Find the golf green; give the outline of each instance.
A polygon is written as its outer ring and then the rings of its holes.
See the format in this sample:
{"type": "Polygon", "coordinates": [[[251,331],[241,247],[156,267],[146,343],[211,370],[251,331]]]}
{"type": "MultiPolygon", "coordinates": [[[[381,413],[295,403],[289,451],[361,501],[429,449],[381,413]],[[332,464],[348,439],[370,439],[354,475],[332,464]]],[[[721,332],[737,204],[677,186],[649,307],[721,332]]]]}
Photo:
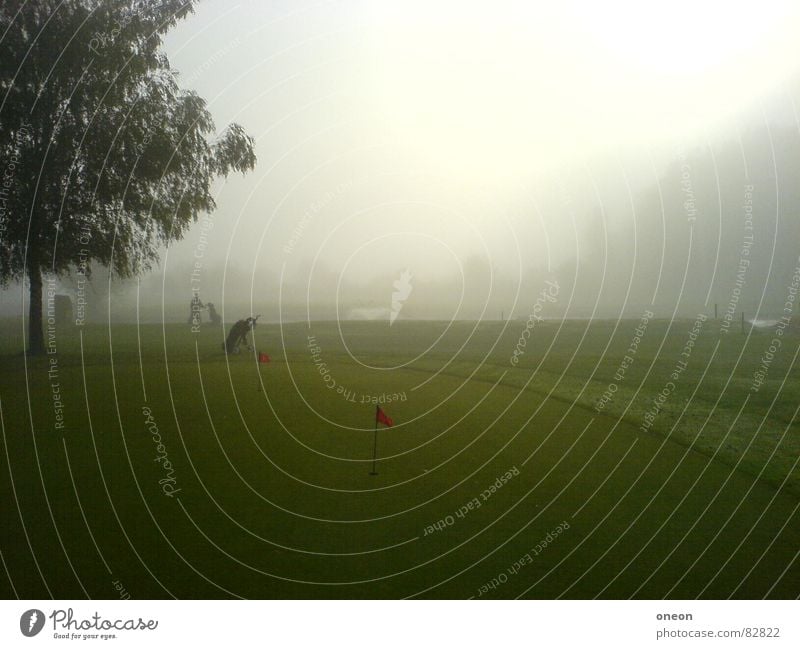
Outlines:
{"type": "Polygon", "coordinates": [[[225,330],[207,325],[193,335],[187,325],[113,324],[58,330],[49,355],[23,357],[20,321],[1,323],[2,501],[0,590],[6,598],[406,598],[796,598],[800,593],[800,529],[798,333],[788,330],[760,386],[753,381],[772,333],[721,334],[717,322],[650,320],[643,332],[639,320],[540,322],[519,347],[526,322],[324,322],[258,325],[253,349],[228,357],[220,350],[225,330]],[[376,427],[376,406],[394,422],[376,427]],[[256,351],[267,353],[271,362],[259,364],[256,351]]]}

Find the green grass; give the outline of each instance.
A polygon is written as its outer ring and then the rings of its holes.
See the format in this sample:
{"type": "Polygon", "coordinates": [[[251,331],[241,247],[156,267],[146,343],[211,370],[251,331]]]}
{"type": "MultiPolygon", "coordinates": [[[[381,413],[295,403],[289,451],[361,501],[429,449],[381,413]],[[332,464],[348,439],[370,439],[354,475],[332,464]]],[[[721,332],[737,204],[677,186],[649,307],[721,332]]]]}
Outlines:
{"type": "Polygon", "coordinates": [[[0,584],[4,597],[116,598],[115,580],[134,598],[304,597],[589,598],[797,597],[799,593],[800,484],[797,412],[800,388],[795,360],[800,336],[789,330],[759,392],[751,392],[752,375],[772,337],[771,332],[720,336],[716,322],[708,321],[676,386],[648,431],[641,431],[643,416],[679,361],[692,321],[652,321],[631,365],[602,414],[593,409],[626,353],[636,321],[539,323],[517,367],[508,362],[525,323],[415,323],[394,323],[323,323],[258,326],[256,347],[271,354],[272,363],[258,366],[252,355],[225,358],[220,349],[222,331],[206,327],[195,337],[185,325],[97,325],[57,331],[58,379],[47,376],[50,358],[23,358],[20,322],[0,325],[2,436],[0,492],[3,502],[0,584]],[[383,406],[396,425],[378,432],[378,476],[370,475],[375,397],[398,395],[383,406]],[[59,382],[65,427],[56,429],[51,382],[59,382]],[[514,466],[518,472],[484,501],[480,495],[514,466]],[[543,548],[541,542],[565,520],[570,525],[543,548]],[[460,518],[455,512],[477,498],[482,503],[460,518]],[[148,427],[154,421],[164,446],[159,450],[148,427]],[[425,529],[450,516],[453,522],[425,535],[425,529]],[[307,346],[311,334],[319,348],[315,358],[307,346]],[[314,358],[331,372],[326,384],[314,358]],[[164,480],[180,491],[165,496],[164,480]]]}

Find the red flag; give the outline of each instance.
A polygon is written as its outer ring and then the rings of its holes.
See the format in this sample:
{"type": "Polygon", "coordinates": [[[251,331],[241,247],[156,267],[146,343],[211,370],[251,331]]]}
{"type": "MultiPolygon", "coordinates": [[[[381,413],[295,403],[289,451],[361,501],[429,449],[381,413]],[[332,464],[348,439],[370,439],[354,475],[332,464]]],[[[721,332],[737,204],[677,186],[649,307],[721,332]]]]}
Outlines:
{"type": "Polygon", "coordinates": [[[385,414],[385,412],[378,406],[376,410],[376,422],[381,423],[388,427],[393,427],[393,420],[385,414]]]}
{"type": "Polygon", "coordinates": [[[267,354],[263,352],[259,352],[258,355],[258,362],[261,363],[269,363],[271,360],[268,354],[267,354]]]}

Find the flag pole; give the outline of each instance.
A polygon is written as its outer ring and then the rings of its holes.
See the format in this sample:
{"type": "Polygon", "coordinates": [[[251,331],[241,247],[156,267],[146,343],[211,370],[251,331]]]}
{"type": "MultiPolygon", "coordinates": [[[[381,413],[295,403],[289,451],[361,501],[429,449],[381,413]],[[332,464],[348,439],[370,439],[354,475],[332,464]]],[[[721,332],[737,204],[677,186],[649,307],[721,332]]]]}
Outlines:
{"type": "Polygon", "coordinates": [[[378,475],[376,469],[377,445],[377,432],[378,416],[378,412],[379,406],[376,405],[375,418],[374,435],[373,456],[372,469],[369,475],[378,475]]]}

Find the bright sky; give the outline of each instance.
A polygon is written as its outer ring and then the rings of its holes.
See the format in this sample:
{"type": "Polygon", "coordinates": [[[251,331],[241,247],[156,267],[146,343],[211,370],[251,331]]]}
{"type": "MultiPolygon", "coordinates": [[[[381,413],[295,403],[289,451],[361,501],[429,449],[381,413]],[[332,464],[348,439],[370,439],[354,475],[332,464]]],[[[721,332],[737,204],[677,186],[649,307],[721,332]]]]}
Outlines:
{"type": "Polygon", "coordinates": [[[481,166],[474,153],[481,150],[504,162],[500,167],[515,170],[575,160],[594,150],[631,143],[645,144],[710,127],[789,76],[798,65],[798,3],[786,1],[770,3],[710,2],[701,0],[572,2],[431,2],[412,0],[403,3],[375,2],[370,13],[370,36],[378,74],[373,87],[388,121],[406,137],[441,156],[449,165],[454,161],[481,166]]]}
{"type": "MultiPolygon", "coordinates": [[[[280,1],[276,2],[207,0],[168,38],[168,55],[186,83],[206,97],[219,125],[238,120],[258,139],[259,167],[248,179],[230,179],[221,194],[209,259],[303,270],[317,264],[358,277],[413,266],[441,274],[459,271],[451,260],[471,252],[488,252],[490,259],[514,260],[515,239],[541,260],[574,250],[577,226],[562,214],[536,214],[534,189],[604,156],[625,158],[627,182],[639,172],[645,185],[656,181],[648,156],[663,164],[674,153],[676,142],[739,124],[745,111],[757,109],[765,94],[778,92],[797,74],[800,3],[788,1],[752,3],[685,0],[658,3],[626,0],[548,2],[449,0],[280,1]],[[383,236],[400,225],[419,234],[415,244],[383,236]],[[301,221],[308,225],[289,256],[281,251],[301,221]],[[431,255],[429,248],[444,244],[454,253],[431,255]]],[[[597,203],[586,186],[575,207],[579,218],[597,203]]],[[[191,235],[170,253],[179,260],[196,244],[191,235]]],[[[613,171],[621,191],[623,174],[613,171]]]]}
{"type": "Polygon", "coordinates": [[[220,129],[235,120],[256,137],[259,163],[254,173],[222,183],[210,233],[198,226],[170,250],[164,266],[168,271],[191,263],[201,237],[207,237],[203,260],[207,273],[224,263],[250,274],[256,267],[297,277],[323,268],[348,282],[413,268],[416,279],[461,273],[465,258],[478,253],[513,275],[524,265],[574,256],[584,217],[596,209],[595,180],[610,206],[627,204],[627,190],[651,186],[679,143],[716,135],[726,137],[762,119],[764,105],[793,114],[798,93],[800,2],[788,0],[753,2],[694,0],[646,1],[416,0],[203,0],[192,17],[167,36],[166,51],[183,84],[205,97],[220,129]],[[566,190],[574,200],[572,216],[556,208],[566,190]]]}

